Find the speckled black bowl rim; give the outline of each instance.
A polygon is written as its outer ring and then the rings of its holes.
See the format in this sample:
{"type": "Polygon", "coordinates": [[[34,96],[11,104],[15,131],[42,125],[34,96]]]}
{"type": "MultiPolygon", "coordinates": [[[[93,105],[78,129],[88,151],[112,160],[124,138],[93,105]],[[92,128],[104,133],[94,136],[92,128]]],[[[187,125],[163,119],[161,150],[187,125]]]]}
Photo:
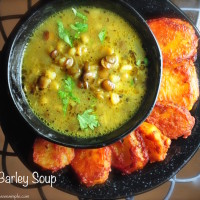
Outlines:
{"type": "MultiPolygon", "coordinates": [[[[95,186],[91,188],[87,188],[79,183],[72,169],[69,166],[53,175],[57,175],[57,181],[54,187],[65,192],[75,195],[82,198],[95,199],[114,199],[127,197],[140,194],[156,188],[171,178],[188,162],[199,148],[200,144],[200,104],[199,98],[192,111],[192,114],[195,118],[196,122],[191,135],[186,139],[179,138],[178,140],[172,142],[166,158],[163,162],[159,162],[147,165],[144,169],[129,175],[122,175],[118,172],[114,170],[110,173],[109,178],[104,184],[95,186]]],[[[32,146],[36,136],[30,127],[26,125],[21,117],[12,104],[12,100],[8,96],[5,83],[6,70],[1,67],[0,72],[1,104],[1,123],[2,129],[5,135],[6,141],[8,141],[13,149],[27,168],[32,171],[40,170],[32,163],[32,146]]],[[[200,39],[200,34],[197,28],[192,23],[190,19],[173,4],[169,1],[151,0],[126,0],[126,2],[132,4],[139,13],[146,19],[161,17],[176,17],[187,21],[192,24],[196,32],[196,34],[200,39]]],[[[200,40],[199,42],[197,60],[195,64],[199,78],[200,64],[200,40]]],[[[45,172],[39,171],[42,174],[52,174],[49,172],[45,172]]]]}
{"type": "Polygon", "coordinates": [[[124,137],[139,126],[148,116],[153,108],[156,100],[159,89],[162,71],[162,58],[160,50],[156,40],[144,19],[128,4],[122,0],[94,0],[53,0],[45,4],[39,4],[29,11],[26,15],[17,25],[13,36],[12,33],[8,40],[11,44],[5,48],[6,57],[8,57],[7,67],[8,71],[7,73],[9,90],[11,96],[16,107],[21,115],[34,130],[41,136],[48,140],[65,146],[77,148],[95,148],[105,146],[119,140],[124,137]],[[145,50],[150,61],[148,67],[149,68],[146,94],[141,105],[133,117],[117,129],[105,135],[94,137],[85,138],[73,137],[57,132],[49,127],[35,115],[30,107],[25,95],[22,87],[21,70],[23,54],[27,43],[32,34],[33,30],[46,18],[50,16],[56,12],[68,7],[76,6],[77,5],[92,5],[105,8],[110,9],[124,17],[126,17],[129,22],[133,24],[136,30],[140,34],[145,50]],[[152,57],[148,56],[151,52],[155,55],[152,57]]]}

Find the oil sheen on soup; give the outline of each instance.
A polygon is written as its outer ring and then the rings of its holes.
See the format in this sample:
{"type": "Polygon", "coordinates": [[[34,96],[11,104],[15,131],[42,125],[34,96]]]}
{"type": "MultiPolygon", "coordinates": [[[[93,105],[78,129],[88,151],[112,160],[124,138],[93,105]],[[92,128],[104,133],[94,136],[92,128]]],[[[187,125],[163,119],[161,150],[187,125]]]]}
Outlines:
{"type": "Polygon", "coordinates": [[[38,117],[51,128],[60,132],[60,133],[76,137],[94,137],[106,134],[120,127],[134,115],[140,106],[146,91],[146,86],[148,61],[139,36],[132,26],[121,17],[110,11],[99,8],[89,7],[79,7],[66,9],[50,17],[46,20],[35,30],[28,43],[24,54],[22,70],[22,79],[24,91],[31,108],[38,117]]]}

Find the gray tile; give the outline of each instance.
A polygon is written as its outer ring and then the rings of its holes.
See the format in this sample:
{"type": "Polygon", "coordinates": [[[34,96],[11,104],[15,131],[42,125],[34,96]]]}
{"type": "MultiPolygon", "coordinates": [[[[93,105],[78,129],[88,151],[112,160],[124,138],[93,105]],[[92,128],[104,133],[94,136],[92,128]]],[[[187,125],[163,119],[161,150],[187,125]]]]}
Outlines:
{"type": "Polygon", "coordinates": [[[198,17],[198,12],[190,11],[184,11],[187,15],[193,22],[195,24],[196,24],[198,17]]]}
{"type": "Polygon", "coordinates": [[[200,1],[198,0],[171,0],[172,2],[176,4],[176,5],[180,7],[185,7],[183,8],[187,7],[194,8],[198,8],[200,5],[200,1]]]}

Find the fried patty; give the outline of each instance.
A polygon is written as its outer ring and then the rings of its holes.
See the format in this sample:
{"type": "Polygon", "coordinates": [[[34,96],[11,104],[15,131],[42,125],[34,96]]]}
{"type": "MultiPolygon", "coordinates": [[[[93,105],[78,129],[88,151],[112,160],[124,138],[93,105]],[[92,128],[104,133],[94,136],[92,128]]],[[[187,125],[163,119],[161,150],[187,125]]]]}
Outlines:
{"type": "Polygon", "coordinates": [[[148,122],[143,122],[138,128],[136,131],[137,132],[143,137],[145,144],[148,150],[149,159],[151,163],[154,162],[159,161],[163,161],[165,158],[167,154],[167,152],[170,146],[171,142],[170,138],[167,137],[161,133],[161,132],[155,125],[147,123],[148,122]]]}
{"type": "Polygon", "coordinates": [[[157,102],[152,112],[146,121],[154,125],[159,128],[160,131],[166,136],[172,139],[177,139],[177,138],[182,136],[186,138],[190,135],[193,127],[195,123],[195,119],[194,118],[186,108],[182,107],[179,106],[172,103],[166,102],[157,102]]]}
{"type": "Polygon", "coordinates": [[[158,98],[158,101],[166,101],[171,102],[186,108],[189,110],[191,110],[194,104],[197,100],[199,95],[199,91],[198,80],[196,70],[194,65],[192,61],[185,61],[183,62],[178,64],[174,64],[173,66],[170,64],[164,64],[162,77],[161,86],[158,98]]]}
{"type": "Polygon", "coordinates": [[[50,170],[54,172],[65,167],[65,166],[70,164],[70,163],[74,157],[74,149],[70,148],[55,144],[41,138],[36,138],[36,139],[33,146],[33,161],[38,165],[44,169],[46,170],[50,170]]]}
{"type": "Polygon", "coordinates": [[[71,165],[77,175],[82,183],[86,185],[88,187],[103,183],[108,179],[109,173],[111,170],[111,151],[109,147],[103,147],[105,148],[93,149],[76,149],[75,152],[75,157],[72,162],[71,165]]]}
{"type": "Polygon", "coordinates": [[[166,63],[176,63],[186,59],[191,59],[194,61],[196,58],[198,42],[198,39],[193,28],[189,23],[184,21],[180,19],[170,18],[157,18],[159,19],[154,19],[148,20],[148,25],[149,25],[157,40],[161,49],[163,57],[163,62],[166,63]]]}
{"type": "Polygon", "coordinates": [[[127,136],[122,140],[115,143],[111,145],[110,146],[112,153],[112,166],[119,170],[125,174],[129,174],[135,171],[143,168],[147,163],[149,159],[147,150],[145,146],[144,141],[140,134],[135,132],[133,132],[127,136]]]}

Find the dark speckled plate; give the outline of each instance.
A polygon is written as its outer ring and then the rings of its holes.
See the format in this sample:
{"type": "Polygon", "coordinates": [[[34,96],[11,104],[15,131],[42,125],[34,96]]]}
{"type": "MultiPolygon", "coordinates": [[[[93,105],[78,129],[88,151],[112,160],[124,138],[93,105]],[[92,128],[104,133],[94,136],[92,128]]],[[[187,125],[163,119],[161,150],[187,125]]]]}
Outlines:
{"type": "MultiPolygon", "coordinates": [[[[196,123],[191,136],[187,139],[180,139],[173,141],[169,150],[167,157],[164,161],[159,163],[149,164],[142,170],[129,175],[123,175],[113,170],[110,174],[109,178],[105,184],[100,185],[89,188],[85,187],[78,182],[70,167],[68,167],[57,173],[57,181],[55,187],[66,192],[85,198],[102,199],[112,199],[125,197],[139,194],[155,188],[171,178],[190,160],[199,147],[200,141],[200,111],[199,100],[194,107],[192,113],[196,120],[196,123]]],[[[5,83],[6,69],[2,69],[0,74],[2,83],[1,84],[1,106],[1,125],[6,137],[14,150],[22,161],[31,171],[38,170],[31,161],[32,146],[35,138],[36,137],[33,132],[24,122],[20,115],[16,111],[10,98],[8,97],[5,83]]],[[[130,4],[146,19],[161,17],[174,17],[183,19],[192,23],[180,10],[169,1],[161,0],[126,0],[126,2],[130,4]]],[[[200,50],[200,44],[199,44],[197,60],[195,65],[199,76],[200,50]]],[[[199,31],[194,27],[197,35],[200,39],[199,31]]]]}

